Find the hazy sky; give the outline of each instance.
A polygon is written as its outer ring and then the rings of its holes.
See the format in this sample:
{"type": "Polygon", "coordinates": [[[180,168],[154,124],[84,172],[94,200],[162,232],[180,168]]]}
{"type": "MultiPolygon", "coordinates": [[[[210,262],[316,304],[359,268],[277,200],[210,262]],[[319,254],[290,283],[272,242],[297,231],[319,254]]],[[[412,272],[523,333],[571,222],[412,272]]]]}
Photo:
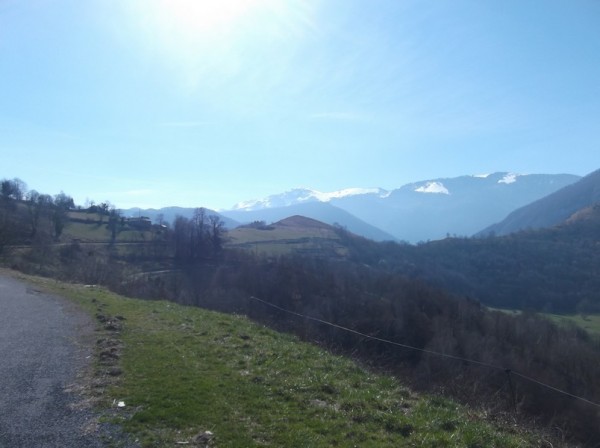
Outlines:
{"type": "Polygon", "coordinates": [[[0,0],[0,178],[20,177],[30,187],[52,195],[63,189],[79,203],[108,200],[120,208],[175,205],[226,208],[241,200],[258,198],[300,186],[329,191],[350,187],[396,188],[411,181],[497,171],[586,174],[600,167],[600,2],[595,0],[437,0],[433,1],[381,0],[0,0]]]}

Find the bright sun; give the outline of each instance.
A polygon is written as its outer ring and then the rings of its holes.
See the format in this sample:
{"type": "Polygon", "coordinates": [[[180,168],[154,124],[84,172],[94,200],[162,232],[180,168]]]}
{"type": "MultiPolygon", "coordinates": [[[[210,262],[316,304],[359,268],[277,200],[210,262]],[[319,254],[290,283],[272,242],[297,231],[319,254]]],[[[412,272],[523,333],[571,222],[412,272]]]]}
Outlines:
{"type": "Polygon", "coordinates": [[[260,0],[168,0],[163,2],[161,9],[168,19],[170,15],[176,25],[182,27],[181,31],[203,34],[210,33],[229,27],[240,18],[260,4],[260,0]]]}
{"type": "Polygon", "coordinates": [[[149,54],[158,61],[162,61],[173,72],[180,76],[186,86],[193,89],[197,87],[201,81],[210,78],[219,81],[242,72],[245,66],[254,64],[258,55],[262,55],[272,49],[272,42],[282,42],[300,29],[304,29],[304,9],[295,7],[300,0],[137,0],[132,3],[132,18],[138,26],[135,35],[149,54]]]}
{"type": "Polygon", "coordinates": [[[202,56],[214,51],[220,51],[235,44],[243,35],[246,40],[254,31],[262,28],[261,22],[275,11],[281,10],[283,2],[276,0],[139,0],[134,3],[134,16],[144,32],[144,39],[151,47],[162,50],[169,54],[186,58],[202,56]]]}
{"type": "Polygon", "coordinates": [[[195,79],[200,73],[209,72],[219,73],[232,70],[232,49],[242,42],[247,42],[254,29],[261,28],[258,23],[261,17],[279,0],[138,0],[129,4],[134,22],[139,26],[137,35],[144,47],[181,73],[184,78],[195,79]]]}

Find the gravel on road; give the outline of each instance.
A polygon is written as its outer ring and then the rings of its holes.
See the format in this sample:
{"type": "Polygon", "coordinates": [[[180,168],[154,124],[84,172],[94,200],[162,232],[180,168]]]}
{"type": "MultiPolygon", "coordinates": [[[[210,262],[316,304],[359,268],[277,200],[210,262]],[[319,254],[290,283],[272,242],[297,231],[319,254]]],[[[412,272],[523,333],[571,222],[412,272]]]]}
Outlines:
{"type": "Polygon", "coordinates": [[[30,285],[0,272],[0,448],[30,447],[34,448],[57,447],[65,448],[76,447],[105,447],[97,427],[97,416],[89,406],[81,406],[84,400],[77,387],[93,359],[94,321],[68,300],[41,291],[30,285]]]}

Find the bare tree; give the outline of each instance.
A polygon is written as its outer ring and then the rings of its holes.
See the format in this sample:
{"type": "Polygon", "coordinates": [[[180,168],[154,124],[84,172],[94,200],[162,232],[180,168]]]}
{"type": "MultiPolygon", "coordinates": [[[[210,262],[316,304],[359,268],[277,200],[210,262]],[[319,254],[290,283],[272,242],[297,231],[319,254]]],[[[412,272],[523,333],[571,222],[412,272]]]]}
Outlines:
{"type": "Polygon", "coordinates": [[[189,261],[190,255],[191,225],[189,219],[182,216],[176,216],[173,227],[173,242],[175,255],[175,259],[181,262],[189,261]]]}
{"type": "Polygon", "coordinates": [[[62,192],[56,195],[55,194],[51,215],[51,220],[53,225],[54,235],[54,239],[59,239],[62,234],[64,228],[68,222],[68,211],[75,207],[73,198],[62,192]]]}
{"type": "Polygon", "coordinates": [[[190,256],[192,261],[196,261],[203,257],[205,254],[207,244],[207,235],[206,210],[203,208],[196,208],[191,221],[191,234],[190,249],[191,251],[190,256]]]}
{"type": "Polygon", "coordinates": [[[15,201],[19,201],[23,200],[27,188],[25,182],[17,178],[11,179],[13,180],[6,179],[0,180],[0,197],[5,205],[13,203],[13,206],[15,201]]]}
{"type": "Polygon", "coordinates": [[[211,244],[212,253],[215,257],[221,252],[224,244],[225,224],[219,216],[215,215],[209,215],[209,240],[211,244]]]}
{"type": "Polygon", "coordinates": [[[122,221],[119,211],[112,207],[109,213],[108,224],[107,226],[111,233],[111,244],[115,244],[118,229],[119,225],[122,221]]]}
{"type": "Polygon", "coordinates": [[[42,217],[51,217],[50,211],[51,212],[53,205],[53,199],[50,195],[38,193],[36,190],[32,190],[27,193],[27,206],[29,214],[30,228],[30,235],[32,238],[36,236],[40,227],[42,217]]]}

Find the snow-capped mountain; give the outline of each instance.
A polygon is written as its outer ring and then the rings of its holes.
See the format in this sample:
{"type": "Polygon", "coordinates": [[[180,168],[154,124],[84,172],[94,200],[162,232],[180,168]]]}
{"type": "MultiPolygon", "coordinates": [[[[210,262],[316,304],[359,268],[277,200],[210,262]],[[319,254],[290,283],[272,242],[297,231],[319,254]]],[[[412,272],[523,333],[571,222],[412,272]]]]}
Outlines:
{"type": "Polygon", "coordinates": [[[348,211],[363,219],[370,213],[371,218],[370,222],[401,239],[414,242],[443,238],[448,235],[470,236],[491,224],[500,220],[516,209],[543,197],[578,180],[579,176],[564,174],[549,175],[543,174],[533,174],[525,175],[507,172],[499,172],[486,175],[475,175],[426,180],[406,185],[391,192],[384,202],[384,207],[370,212],[365,208],[349,208],[337,203],[335,205],[348,211]]]}
{"type": "MultiPolygon", "coordinates": [[[[444,238],[447,234],[469,236],[504,218],[514,210],[550,194],[579,180],[579,176],[564,174],[549,175],[541,174],[524,175],[507,172],[425,180],[408,184],[392,191],[375,188],[366,189],[354,188],[325,193],[309,189],[297,189],[263,199],[238,203],[232,211],[221,213],[243,223],[244,216],[261,219],[260,211],[276,208],[281,211],[287,207],[314,202],[326,202],[393,236],[398,239],[413,242],[444,238]]],[[[317,216],[307,216],[318,220],[317,216]]]]}
{"type": "Polygon", "coordinates": [[[484,236],[489,234],[504,235],[526,229],[535,229],[554,226],[564,222],[577,212],[600,202],[600,170],[597,170],[580,179],[580,180],[538,200],[515,210],[503,220],[483,230],[479,235],[484,236]]]}
{"type": "MultiPolygon", "coordinates": [[[[270,208],[276,208],[285,207],[310,202],[328,202],[356,196],[362,196],[367,195],[372,198],[387,198],[391,192],[381,188],[350,188],[329,192],[322,192],[317,190],[305,188],[296,188],[280,194],[274,194],[262,199],[256,199],[239,202],[232,207],[231,210],[246,211],[253,211],[270,208]]],[[[439,179],[435,180],[422,181],[405,185],[399,189],[403,190],[409,189],[417,193],[448,194],[452,194],[444,184],[443,181],[448,181],[454,183],[456,179],[439,179]]],[[[486,179],[491,178],[492,182],[508,184],[516,182],[518,177],[523,176],[515,173],[496,173],[494,174],[488,174],[469,176],[464,176],[479,179],[486,179]]]]}
{"type": "Polygon", "coordinates": [[[281,194],[272,195],[262,199],[239,202],[232,207],[232,210],[254,211],[263,209],[285,207],[310,202],[329,202],[333,199],[338,199],[353,196],[374,194],[384,198],[389,192],[379,188],[351,188],[330,192],[321,192],[316,190],[303,188],[297,188],[281,194]]]}
{"type": "Polygon", "coordinates": [[[428,182],[423,186],[421,186],[414,189],[415,192],[423,193],[444,194],[450,194],[447,188],[440,182],[428,182]]]}

